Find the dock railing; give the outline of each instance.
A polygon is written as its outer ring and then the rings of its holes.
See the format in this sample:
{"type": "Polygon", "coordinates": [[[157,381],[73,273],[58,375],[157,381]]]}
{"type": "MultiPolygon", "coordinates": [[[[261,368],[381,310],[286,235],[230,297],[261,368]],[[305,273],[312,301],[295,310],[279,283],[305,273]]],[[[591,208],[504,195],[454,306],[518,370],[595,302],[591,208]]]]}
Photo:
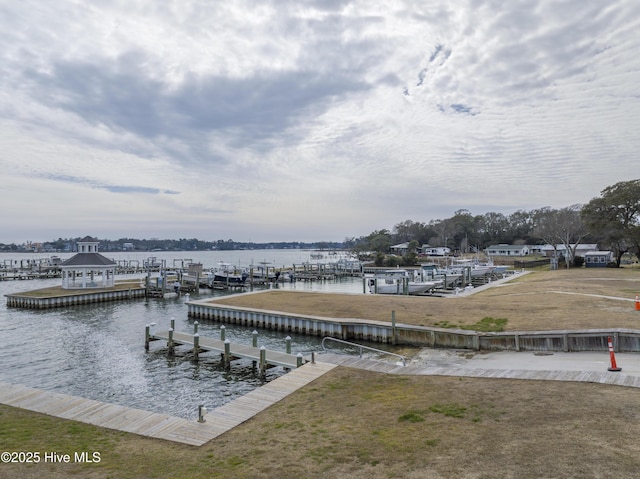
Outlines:
{"type": "Polygon", "coordinates": [[[331,341],[346,345],[357,348],[359,352],[359,357],[362,358],[363,352],[365,350],[387,355],[398,357],[402,362],[403,366],[406,366],[406,358],[403,356],[398,354],[383,350],[351,342],[331,337],[324,337],[321,344],[324,352],[329,352],[326,347],[325,343],[328,341],[331,341]]]}

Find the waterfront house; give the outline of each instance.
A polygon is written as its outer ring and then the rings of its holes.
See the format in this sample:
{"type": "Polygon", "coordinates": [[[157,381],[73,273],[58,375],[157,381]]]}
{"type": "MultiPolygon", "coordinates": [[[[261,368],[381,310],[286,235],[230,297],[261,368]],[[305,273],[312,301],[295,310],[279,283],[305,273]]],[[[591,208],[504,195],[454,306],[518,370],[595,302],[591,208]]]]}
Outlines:
{"type": "MultiPolygon", "coordinates": [[[[561,257],[568,256],[566,245],[560,244],[556,244],[554,250],[554,245],[548,244],[540,245],[531,246],[531,253],[535,253],[550,257],[554,256],[556,254],[561,257]]],[[[572,249],[575,247],[575,252],[576,256],[584,256],[587,252],[598,251],[598,244],[586,244],[579,243],[576,248],[575,243],[570,245],[572,249]]]]}
{"type": "Polygon", "coordinates": [[[390,250],[392,254],[403,255],[407,254],[408,250],[409,243],[405,242],[400,244],[394,245],[390,247],[390,250]]]}
{"type": "Polygon", "coordinates": [[[99,242],[93,238],[88,236],[77,242],[78,253],[61,264],[60,266],[62,274],[62,289],[75,289],[106,288],[114,286],[114,280],[116,263],[98,252],[98,248],[99,242]]]}
{"type": "Polygon", "coordinates": [[[614,261],[613,252],[609,251],[591,251],[584,254],[585,263],[585,267],[606,267],[610,263],[614,261]]]}
{"type": "Polygon", "coordinates": [[[486,254],[489,256],[526,256],[530,254],[530,250],[528,246],[524,245],[517,245],[500,244],[489,246],[486,250],[486,254]]]}
{"type": "Polygon", "coordinates": [[[422,246],[421,253],[428,256],[447,256],[451,254],[450,248],[446,247],[433,247],[427,244],[422,246]]]}

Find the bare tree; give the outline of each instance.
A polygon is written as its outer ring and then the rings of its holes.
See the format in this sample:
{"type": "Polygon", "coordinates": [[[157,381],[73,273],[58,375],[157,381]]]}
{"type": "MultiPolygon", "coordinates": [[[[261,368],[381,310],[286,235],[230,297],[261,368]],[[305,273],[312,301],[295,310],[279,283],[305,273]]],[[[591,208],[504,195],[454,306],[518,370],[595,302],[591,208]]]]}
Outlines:
{"type": "Polygon", "coordinates": [[[574,260],[577,247],[588,233],[583,223],[580,215],[581,209],[581,205],[574,205],[558,210],[546,208],[537,211],[536,216],[536,226],[533,233],[547,243],[553,246],[554,250],[554,255],[558,258],[558,245],[562,244],[565,248],[566,253],[565,260],[567,267],[570,267],[574,260]]]}

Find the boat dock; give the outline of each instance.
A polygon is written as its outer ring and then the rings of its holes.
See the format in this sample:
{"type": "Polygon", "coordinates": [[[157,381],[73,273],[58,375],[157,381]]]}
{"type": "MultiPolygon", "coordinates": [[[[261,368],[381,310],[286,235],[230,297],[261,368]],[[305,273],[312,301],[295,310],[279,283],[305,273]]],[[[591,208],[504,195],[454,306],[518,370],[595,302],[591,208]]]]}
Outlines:
{"type": "Polygon", "coordinates": [[[186,345],[192,348],[194,356],[198,358],[200,352],[214,351],[221,354],[226,367],[230,368],[230,362],[235,359],[249,359],[259,366],[262,373],[269,367],[279,366],[289,369],[296,369],[303,365],[305,361],[301,353],[294,355],[290,353],[290,337],[287,341],[287,352],[282,352],[270,350],[257,346],[257,333],[254,337],[253,346],[232,343],[224,338],[224,327],[221,331],[221,339],[217,339],[200,336],[197,332],[197,321],[194,326],[196,330],[193,334],[177,332],[172,328],[166,331],[152,332],[150,325],[145,328],[145,347],[148,351],[151,342],[161,340],[165,341],[170,355],[174,352],[176,346],[186,345]]]}
{"type": "Polygon", "coordinates": [[[202,416],[198,421],[185,419],[167,415],[44,390],[0,382],[0,403],[11,406],[52,416],[134,434],[195,446],[200,446],[239,425],[336,367],[332,364],[316,362],[306,365],[277,378],[239,398],[210,411],[202,410],[202,416]]]}

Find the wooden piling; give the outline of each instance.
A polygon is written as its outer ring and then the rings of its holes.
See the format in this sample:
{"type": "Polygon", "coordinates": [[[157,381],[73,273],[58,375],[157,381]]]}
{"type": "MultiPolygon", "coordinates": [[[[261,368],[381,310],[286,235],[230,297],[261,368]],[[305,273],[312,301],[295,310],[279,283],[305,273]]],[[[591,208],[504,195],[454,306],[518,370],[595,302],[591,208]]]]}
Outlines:
{"type": "Polygon", "coordinates": [[[193,339],[193,351],[195,359],[198,360],[199,358],[199,334],[197,333],[195,333],[193,339]]]}
{"type": "Polygon", "coordinates": [[[231,363],[230,345],[230,341],[228,340],[224,340],[224,366],[226,369],[230,369],[231,363]]]}
{"type": "Polygon", "coordinates": [[[266,349],[263,345],[260,349],[260,372],[261,376],[265,376],[266,374],[266,369],[267,365],[266,360],[266,349]]]}
{"type": "Polygon", "coordinates": [[[174,345],[173,336],[174,330],[175,329],[171,328],[169,330],[169,337],[167,345],[168,349],[168,353],[169,355],[173,355],[174,353],[174,345]]]}

